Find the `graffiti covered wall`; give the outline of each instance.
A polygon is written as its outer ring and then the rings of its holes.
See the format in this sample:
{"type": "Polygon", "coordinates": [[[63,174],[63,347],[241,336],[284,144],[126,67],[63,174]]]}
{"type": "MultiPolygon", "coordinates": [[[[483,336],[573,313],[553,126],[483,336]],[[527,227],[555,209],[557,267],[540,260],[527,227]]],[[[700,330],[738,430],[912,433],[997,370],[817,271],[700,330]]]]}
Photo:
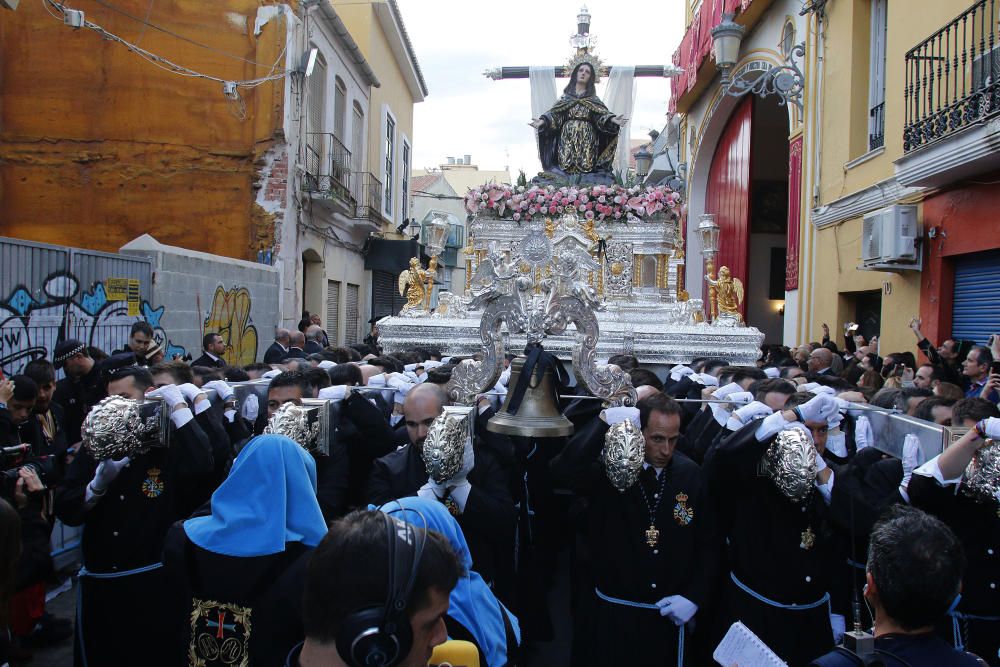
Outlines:
{"type": "Polygon", "coordinates": [[[166,309],[165,325],[173,342],[184,347],[192,357],[200,356],[202,338],[205,333],[219,333],[227,345],[223,357],[229,365],[243,365],[253,363],[270,342],[280,314],[278,270],[270,266],[162,245],[149,235],[143,235],[120,249],[123,255],[151,258],[154,278],[152,292],[154,301],[166,309]]]}

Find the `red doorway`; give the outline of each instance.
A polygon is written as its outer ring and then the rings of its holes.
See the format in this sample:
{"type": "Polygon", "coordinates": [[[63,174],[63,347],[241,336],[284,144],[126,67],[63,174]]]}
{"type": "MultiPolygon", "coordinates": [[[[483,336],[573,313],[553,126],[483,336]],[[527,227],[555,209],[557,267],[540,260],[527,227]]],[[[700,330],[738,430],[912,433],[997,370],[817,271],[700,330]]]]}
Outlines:
{"type": "MultiPolygon", "coordinates": [[[[741,280],[748,286],[748,259],[750,224],[751,138],[753,96],[744,99],[736,108],[729,119],[716,147],[709,173],[706,193],[705,212],[715,214],[720,230],[720,247],[717,267],[726,266],[730,269],[732,276],[741,280]]],[[[739,308],[745,316],[745,302],[739,308]]]]}

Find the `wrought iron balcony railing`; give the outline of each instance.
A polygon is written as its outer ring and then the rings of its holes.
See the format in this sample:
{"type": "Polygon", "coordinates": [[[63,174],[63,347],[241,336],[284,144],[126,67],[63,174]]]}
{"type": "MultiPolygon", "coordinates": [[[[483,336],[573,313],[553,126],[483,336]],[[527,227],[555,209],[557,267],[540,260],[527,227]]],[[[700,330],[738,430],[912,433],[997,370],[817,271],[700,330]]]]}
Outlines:
{"type": "Polygon", "coordinates": [[[313,192],[330,196],[351,197],[351,153],[336,136],[330,133],[307,133],[306,152],[306,171],[302,188],[308,192],[313,192]]]}
{"type": "Polygon", "coordinates": [[[978,0],[959,16],[909,51],[905,56],[906,82],[904,91],[905,103],[904,151],[910,151],[952,134],[997,113],[1000,108],[1000,47],[998,43],[998,0],[978,0]]]}
{"type": "Polygon", "coordinates": [[[382,220],[381,209],[383,185],[379,179],[369,172],[354,172],[350,173],[351,181],[351,194],[355,203],[355,219],[366,219],[379,224],[382,220]]]}
{"type": "Polygon", "coordinates": [[[871,108],[869,115],[869,151],[875,150],[884,146],[885,120],[885,103],[883,102],[871,108]]]}

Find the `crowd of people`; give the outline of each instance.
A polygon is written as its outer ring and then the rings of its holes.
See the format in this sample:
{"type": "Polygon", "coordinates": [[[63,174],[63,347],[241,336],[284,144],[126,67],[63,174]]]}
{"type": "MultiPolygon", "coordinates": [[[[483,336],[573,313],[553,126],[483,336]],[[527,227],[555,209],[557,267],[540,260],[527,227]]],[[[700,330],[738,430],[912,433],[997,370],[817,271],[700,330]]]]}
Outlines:
{"type": "Polygon", "coordinates": [[[0,661],[27,658],[32,647],[73,638],[75,665],[412,665],[427,664],[433,648],[447,638],[471,641],[483,666],[528,664],[537,648],[553,637],[556,614],[572,618],[572,665],[705,665],[732,624],[739,620],[788,665],[869,664],[849,650],[834,648],[850,630],[874,629],[874,652],[885,665],[963,665],[1000,663],[1000,448],[999,335],[985,346],[950,340],[935,348],[912,323],[925,364],[909,352],[882,354],[848,322],[842,350],[829,338],[793,349],[766,345],[756,366],[732,366],[720,359],[700,358],[658,373],[625,354],[607,360],[628,373],[639,397],[635,407],[604,407],[580,386],[559,387],[561,411],[576,427],[569,438],[506,436],[486,428],[512,387],[509,366],[475,404],[473,440],[454,475],[442,483],[429,475],[421,453],[429,430],[450,400],[444,388],[461,359],[419,345],[385,355],[371,336],[364,344],[332,347],[318,322],[306,315],[297,330],[278,329],[260,364],[228,366],[221,336],[205,334],[202,355],[195,361],[166,360],[147,323],[135,323],[127,346],[108,355],[71,338],[0,384],[0,441],[5,467],[0,532],[0,661]],[[124,457],[96,456],[87,415],[109,395],[139,402],[156,397],[169,412],[169,446],[139,447],[124,457]],[[83,528],[75,621],[45,613],[45,591],[53,579],[50,537],[54,519],[83,528]],[[905,437],[901,458],[887,455],[868,417],[872,408],[970,430],[938,456],[926,461],[916,439],[905,437]],[[313,398],[337,403],[335,435],[323,450],[308,449],[267,427],[283,406],[313,398]],[[605,443],[623,427],[642,433],[643,462],[636,481],[624,489],[613,481],[605,443]],[[266,381],[266,403],[237,399],[236,382],[266,381]],[[559,569],[569,570],[570,592],[560,603],[548,599],[559,569]]]}

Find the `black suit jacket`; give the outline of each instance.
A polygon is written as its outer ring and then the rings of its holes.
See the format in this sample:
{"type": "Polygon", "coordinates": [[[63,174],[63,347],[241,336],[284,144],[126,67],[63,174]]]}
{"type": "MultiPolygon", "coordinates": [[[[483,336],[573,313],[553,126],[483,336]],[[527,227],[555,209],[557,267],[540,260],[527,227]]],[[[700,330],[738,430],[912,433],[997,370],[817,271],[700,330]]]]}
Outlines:
{"type": "Polygon", "coordinates": [[[316,342],[311,340],[306,342],[303,350],[306,355],[317,353],[321,353],[323,350],[323,346],[316,342]]]}
{"type": "Polygon", "coordinates": [[[263,363],[279,363],[288,356],[288,352],[279,343],[273,342],[264,353],[263,359],[263,363]]]}
{"type": "Polygon", "coordinates": [[[307,358],[306,353],[300,348],[290,347],[284,358],[296,358],[303,359],[307,358]]]}
{"type": "MultiPolygon", "coordinates": [[[[475,465],[467,477],[472,486],[463,514],[456,517],[467,540],[477,570],[487,582],[506,579],[514,558],[513,541],[516,512],[505,473],[490,452],[477,446],[475,450],[475,465]]],[[[419,450],[410,443],[394,452],[375,461],[368,485],[368,502],[377,506],[401,497],[415,496],[420,487],[427,482],[428,476],[419,450]]],[[[510,591],[496,591],[502,598],[510,591]]]]}
{"type": "Polygon", "coordinates": [[[192,362],[191,366],[200,366],[212,368],[226,368],[227,366],[226,362],[221,358],[217,361],[213,360],[206,352],[203,355],[192,362]]]}

